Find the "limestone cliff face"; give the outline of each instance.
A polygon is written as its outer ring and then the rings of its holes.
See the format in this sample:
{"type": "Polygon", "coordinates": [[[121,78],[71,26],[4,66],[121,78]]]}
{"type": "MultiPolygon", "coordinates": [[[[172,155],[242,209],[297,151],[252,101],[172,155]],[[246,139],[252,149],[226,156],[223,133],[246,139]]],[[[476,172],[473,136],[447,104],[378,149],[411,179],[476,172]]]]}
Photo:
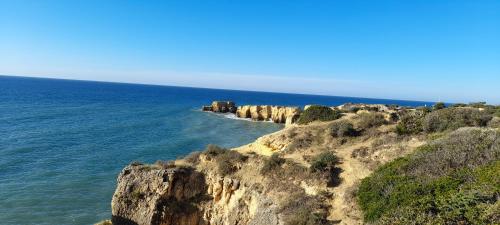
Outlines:
{"type": "Polygon", "coordinates": [[[254,120],[261,121],[268,121],[270,120],[276,123],[280,123],[291,124],[295,122],[299,117],[301,112],[300,108],[296,107],[275,106],[265,105],[247,105],[243,106],[239,106],[236,111],[236,116],[243,118],[250,118],[254,120]]]}
{"type": "Polygon", "coordinates": [[[112,202],[112,224],[153,225],[203,225],[208,224],[247,225],[256,224],[280,224],[274,203],[265,196],[242,183],[237,179],[223,177],[208,171],[199,172],[191,168],[163,168],[158,166],[144,165],[129,165],[119,174],[117,187],[112,202]]]}
{"type": "Polygon", "coordinates": [[[117,187],[113,196],[112,203],[112,220],[113,224],[155,224],[172,225],[176,224],[183,225],[205,224],[202,219],[202,213],[201,206],[198,201],[206,191],[204,175],[191,169],[179,168],[162,169],[156,167],[141,165],[130,165],[123,169],[117,180],[117,187]],[[185,187],[189,183],[189,188],[185,187]]]}
{"type": "Polygon", "coordinates": [[[209,106],[202,106],[202,111],[210,111],[218,113],[235,113],[236,111],[236,106],[234,102],[230,101],[213,101],[211,105],[209,106]]]}

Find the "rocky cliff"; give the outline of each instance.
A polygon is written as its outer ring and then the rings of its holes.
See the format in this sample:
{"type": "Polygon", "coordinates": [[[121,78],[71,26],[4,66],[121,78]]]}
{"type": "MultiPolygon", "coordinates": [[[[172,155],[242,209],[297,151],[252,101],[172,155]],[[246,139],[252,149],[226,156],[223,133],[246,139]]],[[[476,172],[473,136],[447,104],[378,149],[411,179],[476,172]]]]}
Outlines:
{"type": "Polygon", "coordinates": [[[156,164],[152,165],[135,164],[127,166],[120,174],[117,181],[117,188],[112,200],[112,224],[149,225],[188,225],[223,224],[233,225],[242,224],[280,224],[276,204],[251,182],[241,183],[239,179],[227,176],[223,176],[212,169],[214,161],[205,155],[198,156],[204,161],[197,166],[175,165],[164,166],[156,164]]]}
{"type": "Polygon", "coordinates": [[[295,123],[300,116],[301,110],[297,107],[274,106],[266,105],[246,105],[237,107],[236,116],[242,118],[250,118],[257,121],[272,121],[276,123],[284,123],[288,125],[295,123]]]}
{"type": "Polygon", "coordinates": [[[235,103],[231,101],[213,101],[211,105],[202,107],[202,111],[207,111],[219,113],[235,113],[237,117],[244,118],[249,118],[256,121],[272,121],[276,123],[283,123],[289,125],[295,123],[298,119],[301,113],[301,109],[297,107],[278,106],[264,105],[250,105],[238,106],[237,108],[235,103]]]}
{"type": "Polygon", "coordinates": [[[230,101],[213,101],[211,105],[209,106],[202,106],[202,111],[210,111],[218,113],[235,113],[236,111],[236,106],[234,102],[230,101]]]}
{"type": "MultiPolygon", "coordinates": [[[[398,139],[394,131],[395,124],[389,122],[378,127],[363,128],[363,118],[355,113],[346,112],[340,120],[328,122],[318,122],[307,125],[291,125],[278,132],[261,137],[253,143],[230,150],[226,150],[212,146],[201,152],[192,154],[183,159],[167,163],[159,163],[150,165],[134,164],[128,166],[119,174],[117,187],[112,202],[113,224],[138,224],[142,225],[165,224],[195,225],[208,224],[248,225],[315,224],[362,224],[362,218],[352,193],[361,179],[367,176],[379,165],[410,152],[425,142],[415,138],[398,139]],[[342,136],[331,131],[344,123],[350,123],[358,132],[353,136],[342,136]],[[336,164],[328,164],[330,159],[339,159],[331,161],[336,164]],[[335,154],[333,158],[327,154],[335,154]]],[[[278,120],[286,121],[288,115],[294,115],[295,109],[287,115],[287,108],[267,106],[254,107],[250,106],[242,106],[236,111],[241,117],[278,120]]]]}

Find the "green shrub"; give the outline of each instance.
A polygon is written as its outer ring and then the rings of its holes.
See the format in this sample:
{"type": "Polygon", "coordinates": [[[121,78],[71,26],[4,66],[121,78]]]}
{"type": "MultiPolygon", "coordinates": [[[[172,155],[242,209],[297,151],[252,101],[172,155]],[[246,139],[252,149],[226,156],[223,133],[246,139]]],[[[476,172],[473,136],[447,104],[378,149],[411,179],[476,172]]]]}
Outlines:
{"type": "Polygon", "coordinates": [[[210,144],[208,145],[207,146],[205,152],[204,150],[205,155],[212,157],[215,157],[221,154],[225,154],[224,153],[229,150],[220,147],[216,145],[210,144]]]}
{"type": "Polygon", "coordinates": [[[396,124],[396,133],[400,135],[414,134],[418,134],[424,130],[423,125],[422,125],[424,117],[426,114],[426,112],[420,111],[409,111],[405,112],[402,112],[400,116],[400,120],[399,121],[397,126],[396,124]]]}
{"type": "Polygon", "coordinates": [[[218,172],[223,176],[231,174],[237,171],[238,168],[237,165],[247,160],[248,157],[236,151],[228,150],[215,145],[210,144],[204,152],[208,156],[212,158],[216,161],[217,165],[218,172]]]}
{"type": "Polygon", "coordinates": [[[295,213],[286,218],[285,224],[288,225],[322,225],[326,224],[326,220],[325,216],[319,213],[314,213],[311,209],[304,207],[297,209],[295,213]]]}
{"type": "Polygon", "coordinates": [[[412,161],[407,169],[407,173],[418,176],[428,176],[435,177],[442,176],[451,171],[465,167],[471,168],[488,163],[500,157],[500,142],[496,139],[500,136],[497,131],[492,130],[475,128],[461,128],[449,134],[446,138],[436,141],[429,146],[427,151],[421,151],[417,152],[411,157],[412,161]]]}
{"type": "Polygon", "coordinates": [[[446,106],[444,102],[437,102],[437,103],[433,105],[433,110],[438,110],[446,108],[446,106]]]}
{"type": "Polygon", "coordinates": [[[440,139],[418,149],[416,153],[389,163],[379,168],[370,176],[362,180],[357,195],[359,204],[364,213],[365,222],[376,224],[498,224],[500,220],[498,212],[498,196],[500,196],[500,138],[500,132],[491,129],[469,128],[464,128],[451,133],[448,137],[440,139]]]}
{"type": "Polygon", "coordinates": [[[489,127],[494,128],[500,128],[500,117],[494,117],[488,124],[489,127]]]}
{"type": "Polygon", "coordinates": [[[302,190],[301,192],[293,193],[284,201],[280,207],[280,211],[284,218],[285,225],[322,225],[327,224],[327,213],[324,205],[321,200],[318,196],[312,196],[308,195],[302,190]]]}
{"type": "Polygon", "coordinates": [[[425,116],[423,123],[423,129],[428,133],[435,132],[439,132],[449,130],[454,130],[461,127],[472,126],[486,126],[490,120],[491,120],[492,116],[485,112],[478,109],[464,108],[448,108],[432,112],[425,116]]]}
{"type": "Polygon", "coordinates": [[[315,121],[328,121],[335,120],[341,117],[342,115],[340,111],[338,110],[334,110],[330,108],[325,106],[313,105],[308,108],[303,112],[301,114],[297,122],[300,124],[306,124],[315,121]]]}
{"type": "Polygon", "coordinates": [[[351,123],[347,121],[340,121],[333,123],[331,127],[331,133],[333,137],[349,137],[356,136],[358,133],[351,123]]]}
{"type": "Polygon", "coordinates": [[[262,175],[263,174],[267,174],[273,171],[275,171],[279,168],[280,168],[282,164],[284,164],[286,160],[278,156],[280,155],[277,154],[273,154],[270,158],[265,160],[264,163],[264,164],[260,171],[262,175]]]}
{"type": "Polygon", "coordinates": [[[330,152],[323,152],[313,158],[310,168],[312,172],[316,172],[327,171],[332,169],[340,162],[337,156],[330,152]]]}
{"type": "Polygon", "coordinates": [[[386,121],[383,114],[377,113],[363,113],[359,115],[359,124],[358,122],[359,127],[363,129],[367,129],[372,127],[376,127],[382,125],[386,123],[386,121]]]}
{"type": "Polygon", "coordinates": [[[393,113],[390,113],[390,121],[393,122],[397,122],[400,118],[399,114],[395,112],[391,112],[393,113]]]}
{"type": "Polygon", "coordinates": [[[478,108],[484,108],[486,106],[486,102],[472,102],[468,104],[469,107],[478,108]]]}

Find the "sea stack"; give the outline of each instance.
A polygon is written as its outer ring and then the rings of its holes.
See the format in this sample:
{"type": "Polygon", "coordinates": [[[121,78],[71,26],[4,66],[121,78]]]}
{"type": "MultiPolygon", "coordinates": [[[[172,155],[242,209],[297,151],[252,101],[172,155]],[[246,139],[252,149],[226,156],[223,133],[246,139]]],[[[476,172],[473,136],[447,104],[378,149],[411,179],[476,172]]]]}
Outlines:
{"type": "Polygon", "coordinates": [[[211,105],[209,106],[204,106],[202,107],[202,111],[210,111],[218,113],[236,113],[236,106],[234,102],[232,101],[213,101],[211,105]]]}

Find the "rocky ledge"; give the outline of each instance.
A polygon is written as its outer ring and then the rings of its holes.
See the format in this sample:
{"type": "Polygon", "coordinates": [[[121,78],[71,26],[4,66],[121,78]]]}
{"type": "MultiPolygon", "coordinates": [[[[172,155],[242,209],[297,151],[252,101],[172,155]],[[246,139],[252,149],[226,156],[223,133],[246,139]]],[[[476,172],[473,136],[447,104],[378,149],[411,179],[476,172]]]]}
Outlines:
{"type": "Polygon", "coordinates": [[[257,121],[271,121],[277,123],[283,123],[289,125],[295,123],[298,119],[302,110],[298,107],[282,106],[260,105],[245,105],[236,107],[235,103],[231,101],[215,101],[209,106],[203,106],[201,111],[209,111],[219,113],[234,113],[237,117],[242,118],[248,118],[257,121]]]}

